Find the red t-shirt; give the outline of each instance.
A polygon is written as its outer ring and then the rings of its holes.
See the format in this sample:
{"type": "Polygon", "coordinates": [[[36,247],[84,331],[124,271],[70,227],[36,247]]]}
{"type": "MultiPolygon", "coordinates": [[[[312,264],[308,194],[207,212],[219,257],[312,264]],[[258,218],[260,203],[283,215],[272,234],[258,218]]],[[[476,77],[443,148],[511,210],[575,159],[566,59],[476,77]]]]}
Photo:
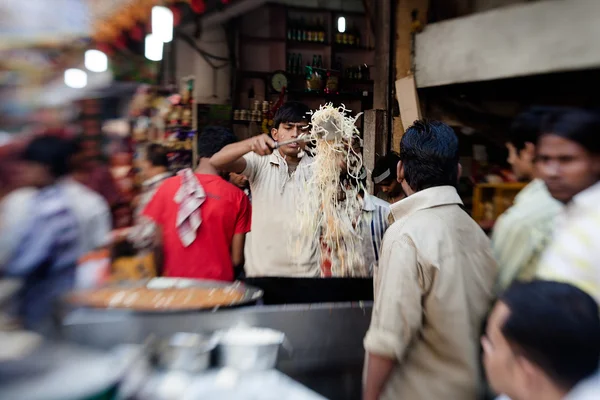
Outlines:
{"type": "Polygon", "coordinates": [[[190,246],[184,247],[179,237],[176,227],[176,219],[179,205],[173,200],[181,184],[181,178],[177,176],[164,181],[142,213],[155,221],[162,229],[164,252],[164,276],[232,281],[234,274],[230,251],[234,234],[243,234],[250,231],[251,223],[251,207],[248,199],[243,191],[216,175],[195,174],[206,193],[206,198],[200,209],[202,221],[195,240],[190,246]]]}

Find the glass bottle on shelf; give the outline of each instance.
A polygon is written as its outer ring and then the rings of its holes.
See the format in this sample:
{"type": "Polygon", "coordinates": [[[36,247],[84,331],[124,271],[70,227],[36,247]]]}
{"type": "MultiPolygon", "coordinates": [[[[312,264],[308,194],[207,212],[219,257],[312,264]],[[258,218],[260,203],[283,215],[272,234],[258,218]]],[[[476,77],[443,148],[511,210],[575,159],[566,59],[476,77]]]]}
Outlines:
{"type": "Polygon", "coordinates": [[[319,55],[317,61],[317,68],[324,68],[323,63],[322,57],[323,56],[319,55]]]}
{"type": "Polygon", "coordinates": [[[360,29],[357,27],[354,32],[354,43],[356,47],[360,47],[361,45],[361,36],[360,29]]]}
{"type": "Polygon", "coordinates": [[[308,27],[308,41],[311,42],[316,42],[317,40],[316,23],[315,25],[314,19],[311,19],[311,20],[308,27]]]}
{"type": "Polygon", "coordinates": [[[314,56],[313,54],[312,62],[312,66],[313,68],[317,68],[318,66],[318,59],[316,53],[314,56]]]}
{"type": "Polygon", "coordinates": [[[307,26],[304,18],[301,18],[301,29],[300,27],[301,35],[301,41],[307,41],[308,37],[308,35],[307,26]]]}
{"type": "Polygon", "coordinates": [[[290,19],[288,19],[287,24],[287,39],[290,40],[294,40],[295,38],[295,25],[294,20],[290,19]]]}
{"type": "Polygon", "coordinates": [[[352,24],[350,24],[349,29],[347,29],[347,44],[351,46],[354,46],[355,42],[355,37],[354,30],[352,24]]]}
{"type": "Polygon", "coordinates": [[[325,26],[322,18],[319,18],[318,23],[318,42],[323,43],[325,42],[325,26]]]}
{"type": "Polygon", "coordinates": [[[337,43],[338,45],[343,43],[343,34],[339,32],[336,32],[335,41],[336,45],[337,43]]]}

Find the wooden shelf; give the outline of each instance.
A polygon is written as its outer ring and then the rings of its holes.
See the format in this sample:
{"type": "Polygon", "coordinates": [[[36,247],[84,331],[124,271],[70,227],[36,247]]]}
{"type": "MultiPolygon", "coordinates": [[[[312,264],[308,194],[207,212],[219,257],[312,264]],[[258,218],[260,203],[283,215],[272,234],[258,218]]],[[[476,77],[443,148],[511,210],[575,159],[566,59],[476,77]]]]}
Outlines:
{"type": "Polygon", "coordinates": [[[286,42],[288,50],[293,49],[329,49],[332,45],[328,43],[314,42],[297,41],[290,40],[286,41],[286,42]]]}
{"type": "Polygon", "coordinates": [[[254,41],[254,42],[275,43],[287,43],[287,38],[265,37],[246,35],[240,35],[240,39],[244,41],[250,42],[254,41]]]}
{"type": "Polygon", "coordinates": [[[374,48],[370,48],[363,46],[356,46],[340,44],[333,44],[332,47],[334,53],[340,53],[361,52],[370,52],[374,51],[374,48]]]}
{"type": "Polygon", "coordinates": [[[323,98],[327,100],[365,100],[372,96],[372,93],[369,93],[369,95],[365,96],[361,93],[348,93],[330,94],[322,92],[308,91],[291,90],[287,94],[293,97],[318,98],[323,98]]]}
{"type": "Polygon", "coordinates": [[[257,121],[239,120],[232,120],[231,123],[235,125],[249,125],[253,123],[258,124],[262,124],[262,121],[257,121]]]}
{"type": "Polygon", "coordinates": [[[505,211],[510,207],[519,191],[525,187],[528,183],[516,182],[505,182],[501,183],[482,183],[475,185],[473,196],[473,201],[472,216],[474,220],[483,226],[493,225],[493,222],[505,211]]]}
{"type": "Polygon", "coordinates": [[[339,78],[339,80],[340,84],[345,85],[359,84],[364,85],[373,85],[375,81],[368,79],[359,79],[343,78],[339,78]]]}
{"type": "Polygon", "coordinates": [[[260,71],[256,71],[238,70],[237,73],[241,76],[245,78],[258,79],[266,79],[272,76],[274,72],[260,71]]]}

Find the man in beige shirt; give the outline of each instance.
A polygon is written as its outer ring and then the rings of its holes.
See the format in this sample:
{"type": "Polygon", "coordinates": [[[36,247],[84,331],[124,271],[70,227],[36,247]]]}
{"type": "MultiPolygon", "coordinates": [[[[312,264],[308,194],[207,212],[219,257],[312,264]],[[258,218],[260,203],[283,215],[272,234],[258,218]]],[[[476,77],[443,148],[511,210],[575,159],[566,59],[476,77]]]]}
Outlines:
{"type": "Polygon", "coordinates": [[[447,399],[452,400],[477,399],[479,379],[479,340],[482,322],[491,305],[497,268],[491,252],[489,240],[480,228],[461,208],[462,202],[455,188],[460,168],[458,164],[458,140],[451,128],[443,123],[416,121],[402,137],[398,178],[408,197],[392,205],[391,210],[396,221],[385,234],[379,267],[375,274],[375,302],[371,324],[364,341],[367,354],[366,359],[364,396],[365,400],[386,399],[419,400],[447,399]]]}
{"type": "Polygon", "coordinates": [[[318,240],[302,234],[297,218],[298,208],[297,200],[306,195],[305,188],[312,169],[312,158],[303,152],[304,145],[296,143],[288,144],[275,149],[275,143],[295,138],[308,131],[309,109],[306,105],[296,102],[287,102],[277,112],[274,119],[274,126],[271,132],[272,138],[267,135],[261,135],[227,146],[211,158],[211,162],[215,167],[242,174],[248,178],[253,199],[251,234],[247,241],[245,251],[246,264],[245,268],[246,276],[315,277],[320,275],[318,260],[318,240]]]}

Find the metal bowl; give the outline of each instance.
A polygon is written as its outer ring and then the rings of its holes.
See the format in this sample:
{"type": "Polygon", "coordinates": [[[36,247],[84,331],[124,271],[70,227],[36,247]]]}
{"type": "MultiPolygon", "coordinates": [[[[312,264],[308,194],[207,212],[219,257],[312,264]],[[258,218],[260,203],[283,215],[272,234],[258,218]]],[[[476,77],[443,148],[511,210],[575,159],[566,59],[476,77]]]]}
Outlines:
{"type": "Polygon", "coordinates": [[[158,351],[158,363],[161,368],[192,373],[197,373],[208,369],[210,366],[211,353],[215,348],[217,344],[217,338],[213,335],[205,335],[194,333],[178,332],[160,345],[158,351]]]}
{"type": "Polygon", "coordinates": [[[244,371],[261,371],[275,368],[277,362],[279,349],[282,345],[287,348],[287,342],[284,333],[276,330],[266,328],[246,327],[238,327],[227,330],[216,332],[219,341],[218,352],[218,362],[220,367],[229,367],[244,371]]]}
{"type": "MultiPolygon", "coordinates": [[[[213,311],[220,308],[225,308],[236,307],[249,304],[254,304],[263,297],[263,291],[255,287],[246,285],[239,281],[236,281],[232,283],[219,281],[189,279],[183,278],[174,278],[160,277],[144,280],[120,282],[115,284],[107,285],[104,287],[125,288],[139,288],[144,287],[158,291],[160,290],[174,288],[189,288],[194,287],[212,289],[219,289],[220,288],[233,290],[241,292],[243,296],[240,300],[225,305],[221,305],[217,307],[192,309],[186,308],[180,309],[176,308],[151,310],[133,310],[120,308],[114,310],[131,312],[136,313],[153,314],[185,312],[195,312],[203,310],[209,310],[213,311]]],[[[73,300],[73,295],[77,295],[77,290],[66,295],[62,300],[62,312],[68,311],[74,308],[95,308],[80,304],[73,300]]],[[[110,308],[101,308],[107,310],[113,310],[110,308]]]]}

